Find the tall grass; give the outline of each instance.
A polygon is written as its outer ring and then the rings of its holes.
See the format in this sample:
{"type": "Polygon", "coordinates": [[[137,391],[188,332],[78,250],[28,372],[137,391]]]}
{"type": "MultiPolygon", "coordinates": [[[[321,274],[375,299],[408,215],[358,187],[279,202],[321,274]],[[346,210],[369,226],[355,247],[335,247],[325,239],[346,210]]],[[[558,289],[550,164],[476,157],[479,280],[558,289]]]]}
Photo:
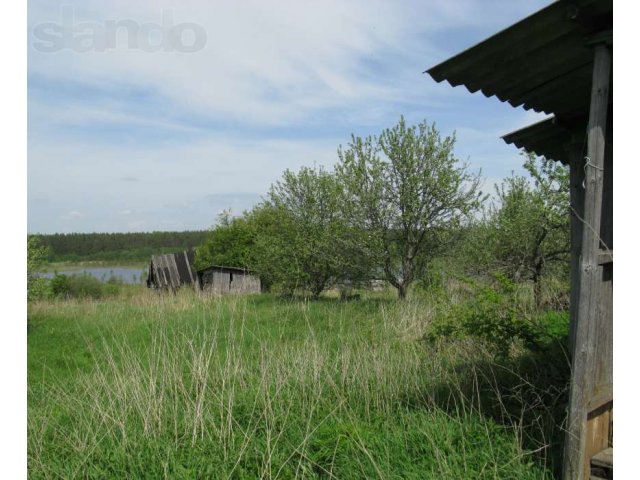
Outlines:
{"type": "Polygon", "coordinates": [[[402,303],[383,298],[344,303],[336,301],[285,301],[268,296],[211,298],[205,300],[187,292],[161,297],[145,292],[126,298],[95,301],[80,300],[39,303],[30,306],[28,452],[31,478],[507,478],[520,479],[547,478],[552,475],[527,447],[525,425],[484,415],[479,377],[490,370],[462,371],[459,366],[490,363],[490,356],[472,341],[432,347],[420,340],[438,308],[420,300],[402,303]]]}

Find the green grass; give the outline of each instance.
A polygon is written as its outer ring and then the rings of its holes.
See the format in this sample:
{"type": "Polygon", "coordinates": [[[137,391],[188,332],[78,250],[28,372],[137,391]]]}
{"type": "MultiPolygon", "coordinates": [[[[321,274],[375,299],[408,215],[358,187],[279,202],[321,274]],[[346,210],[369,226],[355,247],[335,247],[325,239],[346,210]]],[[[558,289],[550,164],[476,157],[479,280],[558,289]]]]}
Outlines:
{"type": "Polygon", "coordinates": [[[433,347],[420,340],[440,306],[423,298],[400,304],[387,295],[344,303],[328,298],[313,302],[283,300],[269,295],[201,299],[189,292],[161,297],[133,286],[119,296],[98,301],[76,300],[37,302],[29,305],[28,332],[28,470],[31,478],[412,478],[529,479],[552,478],[549,470],[526,441],[526,427],[486,414],[474,392],[474,374],[460,371],[460,365],[478,364],[491,360],[478,344],[469,341],[433,347]]]}

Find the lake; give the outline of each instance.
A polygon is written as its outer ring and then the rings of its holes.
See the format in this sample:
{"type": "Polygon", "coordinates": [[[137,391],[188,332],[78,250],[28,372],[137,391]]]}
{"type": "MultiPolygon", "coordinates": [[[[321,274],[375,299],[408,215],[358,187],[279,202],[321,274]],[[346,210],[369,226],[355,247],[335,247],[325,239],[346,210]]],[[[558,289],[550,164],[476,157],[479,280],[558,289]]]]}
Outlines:
{"type": "Polygon", "coordinates": [[[66,271],[62,270],[55,272],[41,272],[36,275],[45,278],[52,278],[56,273],[66,275],[75,275],[88,274],[105,283],[109,278],[114,277],[121,279],[123,283],[132,284],[141,283],[143,278],[146,278],[147,268],[115,267],[88,267],[75,269],[66,271]]]}

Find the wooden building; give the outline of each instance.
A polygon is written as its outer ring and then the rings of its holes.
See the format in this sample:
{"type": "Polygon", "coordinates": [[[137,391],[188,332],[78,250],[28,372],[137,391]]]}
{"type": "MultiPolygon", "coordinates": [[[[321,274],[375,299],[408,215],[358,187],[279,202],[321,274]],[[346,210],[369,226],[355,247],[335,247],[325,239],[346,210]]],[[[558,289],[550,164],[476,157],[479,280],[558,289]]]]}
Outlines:
{"type": "Polygon", "coordinates": [[[181,252],[152,256],[148,271],[147,286],[159,290],[174,291],[185,285],[191,286],[198,291],[215,294],[238,294],[261,293],[261,284],[259,276],[243,268],[219,266],[211,266],[197,271],[194,265],[194,252],[190,250],[181,252]]]}
{"type": "Polygon", "coordinates": [[[196,281],[196,272],[193,266],[195,253],[191,250],[181,252],[157,255],[152,256],[148,271],[147,286],[151,288],[174,291],[184,285],[195,285],[196,281]]]}
{"type": "Polygon", "coordinates": [[[261,284],[259,276],[245,269],[232,267],[216,266],[211,266],[197,271],[197,277],[196,282],[200,290],[207,293],[218,294],[236,294],[261,293],[261,284]]]}
{"type": "Polygon", "coordinates": [[[495,96],[503,102],[552,115],[543,121],[504,136],[505,142],[570,166],[571,198],[571,319],[572,371],[564,456],[563,479],[601,478],[607,468],[612,476],[613,383],[612,306],[613,252],[612,195],[613,144],[612,85],[613,13],[612,0],[558,0],[545,8],[427,71],[438,83],[446,79],[452,86],[463,85],[471,92],[481,91],[487,97],[495,96]]]}

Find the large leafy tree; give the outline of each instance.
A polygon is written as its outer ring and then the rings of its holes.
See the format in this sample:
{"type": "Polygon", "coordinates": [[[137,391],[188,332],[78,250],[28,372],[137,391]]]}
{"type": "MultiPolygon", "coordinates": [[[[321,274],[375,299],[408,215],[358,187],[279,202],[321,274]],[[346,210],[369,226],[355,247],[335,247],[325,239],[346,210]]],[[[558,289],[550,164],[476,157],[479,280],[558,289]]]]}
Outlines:
{"type": "Polygon", "coordinates": [[[428,263],[450,245],[452,236],[480,205],[479,174],[469,174],[467,165],[459,162],[453,154],[455,136],[441,137],[435,126],[424,122],[409,128],[402,117],[397,125],[384,131],[379,137],[353,137],[347,148],[339,148],[337,173],[346,190],[346,209],[356,225],[368,236],[368,245],[385,277],[397,290],[400,298],[405,298],[412,282],[423,274],[428,263]]]}
{"type": "Polygon", "coordinates": [[[496,187],[498,202],[492,209],[488,229],[490,240],[487,245],[492,245],[497,268],[514,281],[531,281],[534,285],[535,304],[540,305],[542,301],[542,279],[552,266],[568,266],[568,257],[570,250],[569,225],[569,180],[567,168],[555,162],[527,154],[524,166],[531,178],[514,175],[504,180],[500,186],[496,187]]]}
{"type": "Polygon", "coordinates": [[[349,226],[344,210],[343,189],[333,174],[321,168],[302,167],[297,173],[287,170],[279,181],[272,185],[267,199],[261,207],[263,220],[270,216],[271,222],[263,221],[256,239],[255,264],[259,271],[267,272],[274,282],[290,293],[297,289],[305,291],[316,297],[328,287],[340,282],[357,282],[367,276],[368,263],[358,255],[364,250],[355,246],[360,239],[357,230],[349,226]]]}
{"type": "Polygon", "coordinates": [[[210,232],[206,241],[196,249],[196,267],[202,268],[212,265],[238,267],[247,268],[251,262],[252,249],[255,242],[256,228],[247,214],[237,218],[232,217],[230,211],[224,211],[219,216],[215,228],[210,232]]]}

